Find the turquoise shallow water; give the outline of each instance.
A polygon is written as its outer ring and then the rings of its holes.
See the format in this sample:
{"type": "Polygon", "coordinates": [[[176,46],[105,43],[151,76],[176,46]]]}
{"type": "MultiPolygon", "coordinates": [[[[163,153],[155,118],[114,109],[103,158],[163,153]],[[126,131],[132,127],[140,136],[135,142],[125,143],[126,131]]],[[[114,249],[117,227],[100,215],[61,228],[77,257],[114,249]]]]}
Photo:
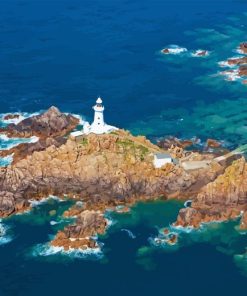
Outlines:
{"type": "Polygon", "coordinates": [[[100,293],[125,295],[127,293],[134,294],[140,291],[145,295],[158,291],[165,294],[173,293],[176,295],[182,293],[196,295],[203,295],[224,293],[229,296],[236,291],[244,291],[246,287],[246,263],[244,258],[236,255],[243,253],[246,247],[247,239],[246,235],[240,235],[235,228],[236,222],[210,224],[200,230],[191,232],[179,232],[178,244],[172,247],[161,246],[157,248],[150,243],[150,239],[158,235],[160,228],[169,226],[176,216],[183,203],[174,201],[160,201],[145,203],[140,203],[134,206],[128,214],[109,214],[113,223],[106,234],[98,239],[101,246],[101,252],[91,253],[80,253],[76,252],[65,254],[49,247],[47,243],[54,235],[58,229],[71,222],[63,219],[60,214],[72,204],[68,201],[60,201],[53,198],[35,206],[32,212],[10,218],[1,222],[6,232],[4,236],[10,240],[1,243],[1,261],[0,282],[2,295],[44,295],[76,293],[82,294],[90,292],[94,295],[100,293]],[[205,286],[205,281],[211,284],[205,286]],[[214,288],[212,293],[212,284],[214,288]]]}
{"type": "MultiPolygon", "coordinates": [[[[25,112],[24,116],[47,108],[51,105],[57,105],[62,111],[77,113],[89,120],[93,119],[91,107],[99,94],[103,97],[106,109],[105,115],[107,123],[129,129],[136,134],[144,134],[153,140],[163,136],[174,135],[182,138],[199,137],[203,141],[209,136],[225,142],[231,148],[246,142],[247,121],[246,104],[246,86],[239,81],[228,82],[220,74],[219,62],[238,54],[235,50],[239,43],[246,39],[247,9],[245,1],[217,0],[131,1],[125,0],[60,1],[2,0],[0,14],[0,103],[0,113],[25,112]],[[178,55],[161,55],[160,50],[172,44],[186,48],[188,52],[178,55]],[[192,50],[205,49],[211,52],[207,58],[196,58],[191,56],[192,50]]],[[[172,248],[162,247],[152,247],[152,239],[158,235],[160,230],[173,222],[182,204],[176,202],[139,204],[129,214],[111,216],[114,222],[106,236],[99,239],[103,245],[101,254],[71,254],[67,256],[49,249],[47,243],[61,226],[69,222],[61,218],[62,212],[70,203],[53,200],[36,207],[32,213],[1,221],[0,228],[2,235],[0,241],[0,295],[41,295],[96,294],[111,295],[142,294],[229,295],[246,292],[246,258],[238,255],[244,254],[247,243],[245,234],[239,234],[235,227],[238,221],[224,224],[213,224],[197,232],[179,233],[179,243],[172,248]],[[49,211],[58,210],[53,217],[49,211]]],[[[0,141],[1,148],[8,148],[15,143],[3,137],[0,141]]],[[[1,160],[0,165],[5,165],[9,160],[1,160]]]]}

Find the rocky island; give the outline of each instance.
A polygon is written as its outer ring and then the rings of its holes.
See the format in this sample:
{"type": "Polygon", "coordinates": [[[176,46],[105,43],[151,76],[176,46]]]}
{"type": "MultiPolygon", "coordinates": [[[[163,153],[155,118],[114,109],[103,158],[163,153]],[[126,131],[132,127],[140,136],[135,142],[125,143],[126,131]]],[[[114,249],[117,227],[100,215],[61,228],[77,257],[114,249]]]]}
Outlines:
{"type": "MultiPolygon", "coordinates": [[[[73,222],[57,233],[51,244],[65,249],[78,248],[83,249],[97,247],[96,235],[105,233],[108,224],[105,214],[106,210],[116,210],[120,205],[125,209],[139,200],[169,199],[173,198],[188,200],[192,200],[192,206],[181,210],[174,225],[199,227],[201,223],[215,220],[222,221],[242,216],[241,228],[247,228],[247,184],[246,180],[247,166],[245,159],[236,153],[230,153],[224,150],[216,150],[219,152],[200,151],[187,151],[186,147],[192,143],[188,141],[181,142],[177,139],[169,139],[161,141],[156,146],[143,136],[134,136],[128,131],[117,129],[102,134],[88,133],[79,133],[78,137],[73,136],[75,129],[79,123],[78,118],[62,113],[55,107],[51,107],[48,111],[21,121],[17,124],[11,124],[1,128],[0,132],[10,137],[27,137],[34,136],[38,137],[37,142],[20,144],[8,150],[0,151],[1,157],[13,154],[13,161],[10,165],[0,168],[0,216],[5,217],[31,209],[31,200],[39,200],[54,194],[62,199],[68,198],[74,201],[74,205],[63,214],[67,217],[74,217],[73,222]],[[154,164],[154,157],[163,153],[170,153],[172,161],[157,168],[154,164]]],[[[219,149],[220,143],[209,138],[207,145],[219,149]]]]}

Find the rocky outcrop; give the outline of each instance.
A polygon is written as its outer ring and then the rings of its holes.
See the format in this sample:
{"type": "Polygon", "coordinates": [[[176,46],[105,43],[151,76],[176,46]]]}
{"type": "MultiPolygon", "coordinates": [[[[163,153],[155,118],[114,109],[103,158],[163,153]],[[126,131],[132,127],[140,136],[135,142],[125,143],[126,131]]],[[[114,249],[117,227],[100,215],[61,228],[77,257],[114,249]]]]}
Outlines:
{"type": "Polygon", "coordinates": [[[60,146],[66,142],[66,139],[63,137],[57,137],[55,138],[50,137],[46,138],[43,138],[34,143],[22,143],[8,150],[0,150],[0,157],[5,157],[9,155],[13,155],[13,160],[12,164],[16,163],[20,160],[25,158],[29,155],[36,151],[42,151],[51,146],[59,147],[60,146]]]}
{"type": "Polygon", "coordinates": [[[197,143],[198,139],[188,140],[181,140],[175,137],[171,137],[170,135],[170,137],[159,139],[157,142],[157,144],[160,148],[168,150],[172,145],[177,147],[182,148],[184,149],[193,145],[197,143]]]}
{"type": "Polygon", "coordinates": [[[227,61],[229,65],[242,65],[247,63],[247,58],[245,55],[244,57],[228,59],[227,61]]]}
{"type": "MultiPolygon", "coordinates": [[[[78,125],[79,121],[76,117],[62,113],[55,107],[51,107],[49,110],[39,115],[35,116],[25,119],[17,124],[10,124],[5,128],[1,128],[0,132],[7,134],[10,137],[27,137],[38,136],[39,138],[37,142],[33,143],[23,143],[16,146],[8,150],[4,150],[0,151],[0,157],[5,157],[9,155],[13,155],[13,163],[15,163],[31,154],[35,151],[42,151],[51,146],[59,147],[67,141],[63,136],[71,131],[78,125]]],[[[8,118],[12,118],[9,113],[8,118]]]]}
{"type": "MultiPolygon", "coordinates": [[[[202,222],[219,221],[225,221],[229,219],[237,218],[239,215],[247,210],[247,165],[245,160],[243,157],[240,159],[235,161],[225,170],[224,174],[220,175],[212,182],[203,187],[201,191],[193,201],[191,208],[182,209],[180,212],[175,225],[198,227],[202,222]]],[[[242,228],[246,226],[246,214],[243,215],[242,228]]]]}
{"type": "MultiPolygon", "coordinates": [[[[211,180],[217,176],[222,169],[220,164],[217,169],[213,166],[206,170],[188,173],[180,165],[168,164],[157,170],[153,165],[153,153],[160,152],[160,148],[150,142],[144,137],[135,137],[123,130],[109,134],[97,135],[91,134],[78,141],[70,138],[58,144],[51,142],[47,148],[41,147],[41,151],[36,147],[32,153],[23,157],[10,166],[0,169],[0,194],[3,198],[0,209],[0,215],[5,216],[28,209],[30,199],[39,199],[49,195],[55,195],[61,197],[65,195],[84,204],[83,208],[74,207],[65,215],[77,217],[75,223],[60,231],[53,242],[54,246],[63,246],[67,249],[77,247],[83,248],[97,246],[96,242],[91,238],[97,233],[104,233],[107,224],[103,214],[106,209],[110,208],[114,209],[117,205],[128,206],[140,200],[148,200],[160,197],[169,198],[175,197],[180,198],[185,196],[187,192],[191,195],[203,185],[207,175],[211,180]],[[193,192],[189,190],[193,187],[193,192]]],[[[47,138],[42,141],[55,141],[47,138]]]]}
{"type": "Polygon", "coordinates": [[[245,54],[247,54],[247,42],[244,42],[240,44],[239,49],[245,54]]]}
{"type": "Polygon", "coordinates": [[[239,68],[238,72],[240,76],[247,76],[247,66],[245,65],[241,65],[239,68]]]}
{"type": "Polygon", "coordinates": [[[123,134],[102,135],[98,136],[91,134],[79,143],[70,139],[60,147],[50,146],[45,151],[35,152],[26,158],[21,160],[14,165],[6,168],[2,168],[0,172],[0,181],[1,189],[22,197],[26,199],[51,194],[58,195],[69,194],[78,196],[79,198],[88,199],[92,202],[99,200],[123,200],[143,196],[150,197],[167,194],[190,187],[195,181],[192,177],[179,166],[172,165],[166,166],[162,169],[155,169],[152,162],[152,152],[159,151],[158,148],[146,140],[134,137],[124,132],[120,132],[123,134]]]}
{"type": "MultiPolygon", "coordinates": [[[[60,231],[52,242],[54,246],[62,246],[67,250],[71,248],[77,248],[98,247],[93,237],[97,234],[103,234],[107,226],[107,221],[104,216],[105,209],[115,209],[120,205],[126,208],[137,201],[155,199],[160,197],[167,198],[193,198],[204,185],[215,180],[224,170],[225,166],[213,161],[214,154],[186,152],[183,148],[172,144],[168,150],[179,160],[177,164],[169,163],[158,169],[153,166],[153,154],[164,151],[142,136],[134,137],[129,132],[122,130],[115,131],[109,134],[98,135],[90,134],[79,139],[61,136],[77,124],[77,120],[68,115],[61,114],[56,108],[51,108],[45,113],[29,120],[16,128],[10,127],[9,131],[14,130],[18,133],[40,136],[39,142],[27,145],[22,144],[7,152],[0,153],[15,153],[15,162],[8,167],[0,168],[0,216],[5,217],[25,210],[30,207],[29,200],[42,198],[51,195],[62,197],[66,196],[78,202],[64,214],[68,217],[74,216],[75,220],[72,224],[60,231]],[[207,161],[208,165],[201,169],[186,171],[180,163],[187,160],[192,161],[207,161]],[[38,123],[49,128],[45,133],[38,123]]],[[[204,203],[203,191],[192,204],[193,208],[181,213],[178,219],[179,225],[188,225],[192,222],[190,211],[195,211],[198,223],[202,220],[203,211],[208,208],[208,202],[204,203]],[[199,205],[202,205],[201,211],[199,205]]]]}
{"type": "Polygon", "coordinates": [[[67,115],[60,112],[56,107],[52,107],[42,114],[35,116],[27,118],[23,120],[17,124],[11,124],[4,128],[0,128],[0,133],[4,133],[8,135],[8,137],[24,137],[28,138],[34,136],[42,138],[62,136],[68,132],[72,130],[78,125],[79,121],[78,119],[71,115],[67,115]]]}
{"type": "Polygon", "coordinates": [[[78,248],[83,249],[89,248],[93,248],[97,247],[95,240],[91,238],[93,236],[104,233],[107,226],[107,222],[102,213],[97,211],[89,210],[85,210],[77,215],[76,224],[67,226],[63,231],[58,232],[55,238],[52,242],[52,246],[62,247],[66,250],[78,248]]]}
{"type": "Polygon", "coordinates": [[[18,119],[20,118],[20,115],[18,114],[7,114],[2,118],[7,121],[9,120],[18,119]]]}

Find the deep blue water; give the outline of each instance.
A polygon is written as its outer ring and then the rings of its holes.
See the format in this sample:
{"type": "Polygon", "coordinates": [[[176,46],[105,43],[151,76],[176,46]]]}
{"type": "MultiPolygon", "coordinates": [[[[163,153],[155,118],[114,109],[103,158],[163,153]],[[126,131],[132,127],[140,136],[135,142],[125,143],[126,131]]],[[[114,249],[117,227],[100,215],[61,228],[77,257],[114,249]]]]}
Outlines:
{"type": "MultiPolygon", "coordinates": [[[[102,96],[106,109],[105,116],[108,123],[128,129],[135,133],[145,134],[152,139],[166,135],[175,135],[183,138],[195,136],[202,138],[213,137],[235,146],[247,142],[247,120],[246,87],[239,82],[229,82],[218,76],[213,76],[219,71],[218,62],[236,54],[233,50],[246,38],[247,12],[247,1],[221,0],[166,0],[160,1],[134,0],[130,1],[112,0],[77,1],[73,0],[1,0],[0,5],[0,113],[19,111],[33,113],[55,105],[63,111],[77,113],[91,120],[93,115],[91,107],[98,95],[102,96]],[[170,44],[176,44],[189,50],[206,49],[212,52],[207,58],[193,58],[186,55],[162,56],[159,51],[170,44]]],[[[134,225],[128,216],[124,217],[127,228],[138,234],[134,240],[116,226],[104,240],[104,256],[101,260],[69,259],[51,256],[43,257],[29,255],[35,246],[49,241],[49,235],[55,233],[56,229],[52,228],[47,210],[41,208],[29,219],[20,216],[4,223],[13,240],[0,246],[0,295],[66,295],[71,294],[134,295],[148,295],[155,293],[162,295],[231,295],[235,293],[245,293],[247,286],[242,264],[240,270],[232,255],[243,253],[247,243],[244,234],[239,239],[232,226],[226,238],[217,233],[209,239],[199,238],[173,252],[157,250],[146,256],[138,258],[138,248],[149,246],[148,237],[157,234],[157,229],[174,221],[178,210],[177,205],[170,208],[164,207],[164,222],[160,221],[163,214],[158,211],[159,217],[141,217],[134,225]],[[33,222],[40,219],[40,223],[33,222]]]]}

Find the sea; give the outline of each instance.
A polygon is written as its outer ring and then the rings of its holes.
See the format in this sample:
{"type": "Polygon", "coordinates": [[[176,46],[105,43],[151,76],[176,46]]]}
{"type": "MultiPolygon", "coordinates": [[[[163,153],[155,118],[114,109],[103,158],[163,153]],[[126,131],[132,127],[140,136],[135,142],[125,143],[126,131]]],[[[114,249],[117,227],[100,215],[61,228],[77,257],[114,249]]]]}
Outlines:
{"type": "MultiPolygon", "coordinates": [[[[239,44],[247,39],[247,2],[242,0],[51,0],[0,0],[0,127],[9,123],[4,120],[4,114],[20,112],[23,118],[39,113],[54,105],[62,111],[79,115],[84,120],[92,121],[93,115],[92,107],[98,96],[102,97],[105,108],[105,121],[109,124],[129,130],[136,135],[146,135],[153,143],[163,137],[174,136],[183,139],[196,138],[201,146],[209,137],[218,140],[227,148],[234,148],[247,143],[247,86],[225,62],[228,58],[244,55],[238,50],[239,44]],[[203,56],[196,56],[196,50],[205,50],[207,54],[203,56]],[[161,53],[164,48],[170,48],[169,54],[161,53]]],[[[57,231],[73,221],[63,218],[63,212],[73,204],[70,200],[60,200],[53,196],[38,202],[33,202],[32,211],[0,220],[0,295],[14,296],[65,295],[201,295],[245,295],[247,288],[247,234],[238,230],[239,220],[222,223],[205,224],[198,230],[176,228],[172,226],[180,209],[186,205],[178,201],[159,201],[135,204],[128,213],[106,212],[109,225],[106,235],[97,237],[99,248],[95,250],[65,252],[58,248],[51,248],[49,242],[57,231]],[[170,245],[164,237],[164,227],[177,236],[179,241],[170,245]]],[[[5,135],[0,136],[0,149],[7,149],[25,140],[10,139],[5,135]]],[[[12,156],[0,159],[0,166],[11,164],[12,156]]],[[[33,143],[38,139],[24,139],[33,143]]]]}

